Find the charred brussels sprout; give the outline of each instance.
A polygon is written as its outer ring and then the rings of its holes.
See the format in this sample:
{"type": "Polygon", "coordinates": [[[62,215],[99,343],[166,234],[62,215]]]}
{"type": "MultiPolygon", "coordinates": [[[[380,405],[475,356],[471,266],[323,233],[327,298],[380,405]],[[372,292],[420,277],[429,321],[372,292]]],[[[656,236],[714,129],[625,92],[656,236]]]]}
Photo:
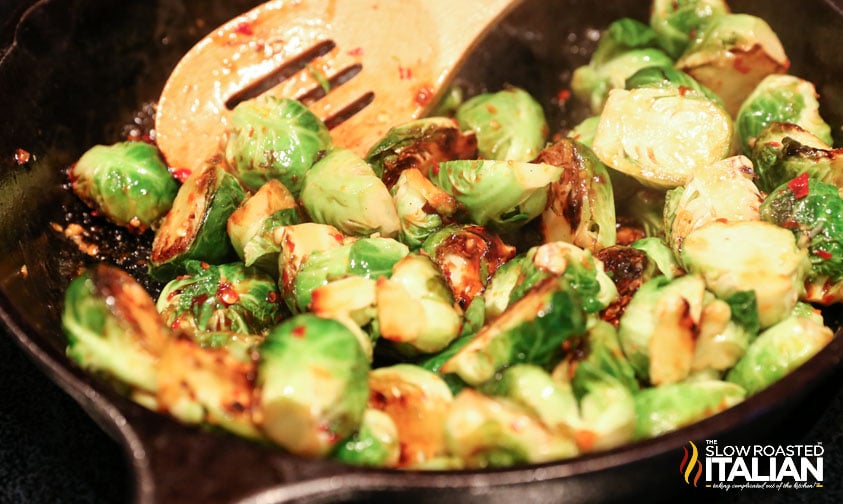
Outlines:
{"type": "Polygon", "coordinates": [[[400,455],[400,445],[397,428],[391,417],[382,411],[370,408],[365,410],[359,429],[348,439],[341,443],[331,457],[345,463],[360,466],[385,467],[394,467],[398,464],[400,455]]]}
{"type": "Polygon", "coordinates": [[[278,180],[270,180],[244,201],[229,217],[227,223],[227,232],[235,251],[246,266],[255,266],[273,275],[278,275],[278,257],[281,246],[274,241],[274,231],[280,227],[299,223],[300,219],[296,202],[291,193],[278,180]]]}
{"type": "Polygon", "coordinates": [[[697,31],[693,40],[685,52],[676,62],[676,67],[688,73],[698,82],[710,89],[720,97],[725,105],[725,110],[734,117],[744,101],[762,80],[772,74],[781,74],[787,70],[790,63],[778,37],[765,21],[757,17],[746,14],[725,14],[715,17],[697,31]]]}
{"type": "Polygon", "coordinates": [[[301,203],[313,221],[334,226],[347,235],[366,236],[376,233],[386,237],[396,236],[400,228],[400,222],[391,196],[385,185],[366,162],[348,149],[335,149],[314,164],[307,173],[300,195],[301,203]]]}
{"type": "Polygon", "coordinates": [[[153,145],[138,141],[128,141],[110,145],[97,145],[86,151],[70,169],[68,173],[74,193],[90,207],[100,212],[115,224],[140,232],[154,226],[169,211],[178,190],[178,184],[171,175],[159,152],[153,145]]]}
{"type": "Polygon", "coordinates": [[[458,208],[457,200],[452,196],[436,186],[417,169],[411,168],[401,172],[391,191],[400,223],[399,240],[406,244],[413,250],[417,250],[431,234],[440,229],[453,217],[458,208]]]}
{"type": "Polygon", "coordinates": [[[822,316],[807,304],[798,303],[784,319],[763,331],[748,348],[746,353],[727,374],[727,380],[741,386],[751,395],[765,388],[781,378],[806,361],[829,343],[833,336],[831,329],[824,325],[822,316]]]}
{"type": "Polygon", "coordinates": [[[421,367],[410,364],[397,364],[372,370],[369,376],[369,408],[385,412],[395,423],[401,448],[398,465],[402,467],[411,467],[445,455],[444,424],[453,399],[450,389],[438,375],[421,367]]]}
{"type": "Polygon", "coordinates": [[[760,82],[745,99],[736,115],[736,127],[742,151],[749,156],[759,134],[768,126],[774,122],[787,122],[795,124],[808,131],[827,144],[832,144],[830,127],[820,115],[817,92],[812,82],[790,75],[770,75],[760,82]]]}
{"type": "Polygon", "coordinates": [[[673,58],[678,58],[685,51],[697,32],[714,18],[730,13],[730,8],[724,0],[653,0],[651,7],[649,23],[655,33],[659,45],[673,58]]]}
{"type": "Polygon", "coordinates": [[[432,179],[434,184],[455,198],[465,209],[472,223],[483,226],[487,225],[503,232],[516,230],[540,215],[546,206],[548,199],[548,188],[551,182],[558,180],[563,171],[561,167],[543,163],[531,163],[511,161],[481,160],[465,160],[440,163],[437,171],[433,172],[432,179]]]}
{"type": "Polygon", "coordinates": [[[189,260],[185,265],[186,273],[166,284],[158,298],[157,309],[169,326],[189,334],[201,332],[226,331],[253,334],[262,333],[277,323],[281,316],[281,296],[277,289],[275,280],[267,274],[239,263],[230,263],[217,266],[189,260]]]}
{"type": "Polygon", "coordinates": [[[325,456],[342,441],[356,432],[362,420],[369,395],[368,378],[369,367],[367,359],[354,334],[338,321],[320,318],[310,314],[301,314],[286,320],[272,330],[258,349],[260,356],[256,381],[259,416],[256,423],[268,438],[295,454],[307,456],[325,456]]]}
{"type": "Polygon", "coordinates": [[[758,175],[757,182],[760,189],[766,192],[772,192],[778,187],[805,172],[817,180],[843,188],[843,149],[835,149],[813,134],[793,123],[772,122],[759,133],[754,143],[751,154],[758,175]]]}
{"type": "MultiPolygon", "coordinates": [[[[823,285],[840,283],[843,279],[843,210],[843,201],[836,186],[809,179],[807,172],[778,188],[767,197],[761,207],[761,219],[786,228],[793,232],[800,246],[807,248],[812,270],[808,277],[809,283],[823,285]]],[[[805,300],[827,304],[830,300],[821,295],[805,300]]],[[[810,293],[821,293],[822,289],[810,289],[810,293]]]]}
{"type": "Polygon", "coordinates": [[[62,327],[67,337],[67,355],[84,368],[116,379],[120,382],[143,393],[154,393],[157,389],[158,372],[157,361],[171,337],[169,331],[155,309],[154,301],[139,283],[122,270],[104,264],[100,264],[88,269],[71,281],[66,291],[62,316],[62,327]]]}
{"type": "Polygon", "coordinates": [[[536,162],[549,164],[563,168],[562,175],[558,180],[551,183],[548,204],[541,216],[541,230],[545,242],[564,241],[594,251],[616,244],[616,227],[613,189],[607,169],[590,148],[575,141],[562,140],[546,148],[537,157],[536,162]]]}
{"type": "Polygon", "coordinates": [[[480,157],[491,160],[526,161],[532,160],[544,146],[549,130],[542,107],[529,93],[519,88],[511,87],[495,93],[486,93],[473,97],[459,106],[455,116],[463,130],[473,131],[476,136],[478,153],[480,157]]]}
{"type": "Polygon", "coordinates": [[[673,89],[639,88],[628,91],[620,89],[612,91],[603,111],[592,148],[599,158],[610,167],[636,178],[644,185],[662,189],[667,189],[684,184],[692,174],[729,155],[732,151],[733,125],[731,117],[714,102],[702,96],[673,89]]]}
{"type": "Polygon", "coordinates": [[[235,255],[226,231],[227,220],[245,197],[245,193],[235,177],[217,165],[210,164],[191,173],[179,190],[172,207],[154,237],[149,265],[151,275],[158,280],[167,281],[184,271],[184,262],[192,259],[218,264],[235,255]]]}
{"type": "Polygon", "coordinates": [[[324,253],[340,248],[355,240],[346,237],[335,228],[329,225],[306,222],[279,228],[274,234],[273,241],[280,244],[279,263],[278,268],[280,272],[279,285],[288,308],[295,311],[296,303],[296,278],[302,266],[313,254],[324,253]]]}
{"type": "Polygon", "coordinates": [[[645,389],[635,396],[636,420],[635,439],[641,439],[654,437],[674,430],[722,411],[743,401],[747,392],[740,386],[733,383],[715,380],[701,380],[677,383],[645,389]]]}
{"type": "Polygon", "coordinates": [[[515,248],[504,243],[501,238],[480,226],[449,226],[434,233],[423,243],[422,250],[433,260],[444,275],[456,300],[463,309],[467,309],[475,297],[482,294],[490,278],[494,275],[496,270],[515,255],[515,248]]]}
{"type": "Polygon", "coordinates": [[[794,306],[804,290],[803,284],[810,267],[807,252],[799,247],[794,236],[790,231],[764,221],[747,221],[728,223],[713,222],[690,233],[684,241],[681,257],[681,261],[690,272],[697,272],[705,278],[707,288],[721,299],[727,299],[738,291],[755,291],[761,327],[767,327],[785,318],[794,306]]]}
{"type": "Polygon", "coordinates": [[[388,188],[392,188],[403,171],[411,168],[416,169],[426,177],[438,162],[460,159],[473,159],[477,153],[477,140],[472,132],[463,133],[455,119],[443,117],[429,117],[412,121],[390,129],[384,138],[372,147],[365,158],[375,172],[384,182],[388,188]]]}
{"type": "Polygon", "coordinates": [[[267,181],[273,179],[281,181],[295,197],[299,195],[305,174],[323,152],[331,148],[331,138],[327,128],[318,117],[298,101],[265,96],[242,102],[236,106],[231,115],[231,122],[225,147],[225,159],[237,178],[249,189],[256,190],[267,181]]]}

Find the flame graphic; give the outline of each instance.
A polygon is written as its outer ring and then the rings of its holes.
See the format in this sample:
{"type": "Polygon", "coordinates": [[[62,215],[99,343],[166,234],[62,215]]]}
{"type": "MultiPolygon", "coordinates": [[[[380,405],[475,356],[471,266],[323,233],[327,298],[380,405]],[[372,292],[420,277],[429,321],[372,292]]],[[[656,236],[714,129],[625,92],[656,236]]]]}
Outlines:
{"type": "Polygon", "coordinates": [[[689,443],[691,449],[690,455],[687,447],[683,447],[684,454],[679,466],[680,473],[684,475],[684,479],[687,484],[692,484],[696,487],[702,474],[702,465],[699,459],[699,453],[695,444],[691,441],[689,443]],[[690,479],[696,468],[692,483],[690,479]]]}

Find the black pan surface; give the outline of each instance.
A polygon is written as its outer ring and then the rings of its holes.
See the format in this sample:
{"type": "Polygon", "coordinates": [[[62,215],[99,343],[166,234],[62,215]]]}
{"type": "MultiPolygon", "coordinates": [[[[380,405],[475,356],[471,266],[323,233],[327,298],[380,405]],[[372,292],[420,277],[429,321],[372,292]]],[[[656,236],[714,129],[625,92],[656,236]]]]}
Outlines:
{"type": "MultiPolygon", "coordinates": [[[[130,487],[105,495],[105,501],[130,499],[139,502],[235,502],[251,496],[250,502],[317,501],[500,502],[601,502],[642,498],[658,501],[682,492],[681,498],[693,497],[676,476],[683,444],[712,438],[745,442],[767,436],[791,435],[793,418],[817,418],[831,397],[839,397],[839,363],[843,355],[843,334],[793,375],[731,410],[661,438],[572,461],[506,470],[445,473],[411,473],[356,469],[324,461],[305,460],[245,443],[232,437],[186,427],[135,405],[68,363],[58,320],[64,287],[81,265],[91,261],[56,230],[71,222],[82,222],[105,247],[108,259],[141,276],[144,245],[133,237],[115,232],[89,216],[64,189],[63,170],[91,144],[115,141],[125,133],[125,125],[143,120],[142,105],[154,100],[169,70],[183,52],[207,30],[257,2],[241,0],[164,0],[132,3],[102,0],[8,0],[0,14],[0,88],[0,188],[0,316],[11,338],[4,339],[4,357],[10,340],[83,409],[120,447],[102,448],[103,463],[113,468],[116,454],[125,464],[112,474],[125,475],[130,487]],[[27,163],[14,162],[17,148],[33,155],[27,163]]],[[[596,3],[586,0],[551,1],[530,0],[507,20],[468,65],[462,78],[494,88],[508,80],[549,101],[569,76],[569,70],[585,60],[590,45],[583,42],[586,28],[598,29],[621,15],[646,16],[646,1],[619,0],[596,3]]],[[[843,11],[833,1],[797,1],[732,0],[734,11],[759,14],[773,24],[793,61],[792,72],[816,82],[823,99],[824,117],[832,124],[839,144],[843,120],[843,11]]],[[[96,437],[96,431],[73,424],[84,417],[65,402],[69,418],[32,425],[34,432],[62,429],[96,437]]],[[[32,392],[47,395],[27,404],[35,411],[57,397],[54,389],[33,387],[32,392]]],[[[551,122],[563,126],[570,111],[551,108],[551,122]]],[[[10,370],[26,369],[15,349],[10,360],[10,370]]],[[[828,494],[843,485],[839,472],[836,481],[828,480],[828,494]]],[[[68,451],[92,451],[82,442],[69,444],[68,451]]],[[[71,502],[81,496],[70,489],[62,494],[71,502]]],[[[102,485],[95,470],[88,481],[102,485]]],[[[811,436],[810,419],[802,428],[807,436],[811,436]]],[[[832,434],[828,441],[839,444],[841,436],[832,434]]]]}

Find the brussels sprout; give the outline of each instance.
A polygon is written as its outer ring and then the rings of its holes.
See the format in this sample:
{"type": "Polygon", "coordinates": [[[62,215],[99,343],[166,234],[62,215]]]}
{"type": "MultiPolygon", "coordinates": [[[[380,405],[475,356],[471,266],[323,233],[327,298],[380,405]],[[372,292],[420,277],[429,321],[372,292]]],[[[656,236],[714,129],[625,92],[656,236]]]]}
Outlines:
{"type": "Polygon", "coordinates": [[[292,311],[301,312],[306,311],[311,303],[311,290],[332,281],[353,275],[374,279],[391,276],[393,265],[410,252],[406,246],[390,238],[361,238],[336,248],[320,251],[312,251],[301,265],[293,283],[294,306],[292,311]]]}
{"type": "Polygon", "coordinates": [[[366,409],[363,415],[359,429],[352,437],[342,442],[332,455],[333,458],[345,463],[360,466],[385,467],[393,467],[398,464],[400,455],[400,443],[397,428],[391,417],[384,412],[374,409],[366,409]]]}
{"type": "Polygon", "coordinates": [[[671,66],[651,66],[642,68],[627,78],[625,82],[624,88],[628,90],[639,88],[653,88],[672,89],[677,90],[682,93],[697,93],[713,101],[721,107],[725,106],[719,96],[712,91],[701,84],[688,74],[671,66]]]}
{"type": "Polygon", "coordinates": [[[351,276],[332,281],[311,290],[310,311],[317,316],[334,319],[340,321],[356,335],[368,359],[372,362],[373,356],[373,344],[378,335],[371,325],[376,318],[376,283],[374,279],[358,276],[351,276]]]}
{"type": "Polygon", "coordinates": [[[729,223],[713,222],[688,234],[683,243],[681,261],[689,272],[700,273],[705,279],[707,288],[721,299],[725,299],[739,291],[753,290],[756,296],[761,327],[768,327],[786,317],[802,293],[804,279],[810,268],[807,251],[797,246],[796,240],[790,231],[761,220],[729,223]]]}
{"type": "Polygon", "coordinates": [[[111,377],[143,393],[153,393],[157,390],[158,370],[158,359],[171,338],[170,332],[156,311],[154,301],[136,280],[120,269],[102,263],[85,270],[70,282],[66,291],[61,321],[67,341],[67,356],[84,368],[111,377]]]}
{"type": "Polygon", "coordinates": [[[271,179],[279,180],[298,198],[306,172],[332,144],[328,129],[317,116],[301,103],[294,100],[263,95],[257,98],[241,102],[233,110],[225,146],[225,159],[235,175],[248,189],[255,190],[271,179]]]}
{"type": "Polygon", "coordinates": [[[421,367],[409,364],[398,364],[372,370],[369,376],[369,407],[384,412],[391,417],[397,428],[401,449],[398,466],[413,466],[446,454],[444,431],[445,423],[453,398],[450,390],[438,375],[421,367]]]}
{"type": "Polygon", "coordinates": [[[455,116],[462,130],[473,131],[476,136],[478,156],[490,160],[524,162],[532,160],[544,146],[549,130],[542,107],[529,93],[522,89],[514,87],[510,87],[501,91],[474,96],[458,107],[455,116]]]}
{"type": "Polygon", "coordinates": [[[768,193],[773,192],[775,188],[806,172],[814,179],[843,188],[843,149],[835,149],[811,133],[796,124],[789,123],[773,122],[761,131],[755,141],[751,154],[758,177],[756,182],[760,189],[768,193]]]}
{"type": "Polygon", "coordinates": [[[705,290],[705,283],[700,275],[686,275],[670,280],[661,276],[654,277],[641,285],[628,304],[618,326],[618,336],[622,347],[637,375],[655,385],[679,382],[690,374],[696,336],[693,328],[699,323],[705,290]]]}
{"type": "Polygon", "coordinates": [[[563,171],[560,179],[551,183],[547,206],[541,215],[541,231],[545,242],[564,241],[592,251],[614,245],[616,240],[616,227],[613,188],[606,168],[589,147],[571,140],[563,139],[542,150],[535,161],[560,167],[563,171]]]}
{"type": "Polygon", "coordinates": [[[693,231],[711,222],[720,222],[755,221],[760,220],[759,209],[763,197],[753,181],[754,174],[751,161],[743,156],[734,156],[714,163],[693,173],[685,185],[667,192],[664,217],[667,242],[678,257],[681,252],[685,238],[693,231]]]}
{"type": "Polygon", "coordinates": [[[462,310],[455,304],[453,295],[443,275],[430,258],[426,255],[410,254],[399,260],[393,267],[391,278],[381,277],[377,279],[376,290],[378,326],[381,338],[398,343],[404,350],[411,349],[410,353],[434,353],[443,349],[459,336],[462,325],[462,310]]]}
{"type": "Polygon", "coordinates": [[[799,302],[787,317],[760,333],[748,348],[746,353],[727,374],[727,380],[741,386],[751,395],[765,388],[783,377],[806,361],[829,343],[833,337],[831,329],[824,325],[822,316],[809,305],[799,302]]]}
{"type": "Polygon", "coordinates": [[[636,421],[635,439],[643,439],[658,436],[718,413],[743,401],[747,392],[741,387],[732,383],[716,380],[703,380],[670,384],[659,387],[645,389],[635,396],[636,421]]]}
{"type": "MultiPolygon", "coordinates": [[[[617,214],[618,225],[617,240],[619,244],[629,245],[637,240],[647,237],[656,237],[663,238],[665,234],[664,209],[665,203],[665,192],[657,189],[639,187],[617,204],[618,209],[617,214]],[[622,226],[628,227],[625,231],[622,226]]],[[[619,174],[613,170],[609,173],[619,174]]]]}
{"type": "Polygon", "coordinates": [[[170,343],[163,352],[157,365],[159,378],[156,398],[158,407],[185,423],[218,426],[242,436],[258,439],[263,437],[252,421],[253,399],[253,379],[256,367],[250,353],[258,342],[256,338],[246,335],[215,333],[213,345],[203,345],[192,339],[183,336],[170,343]]]}
{"type": "Polygon", "coordinates": [[[670,89],[639,88],[628,91],[620,89],[612,91],[604,109],[592,148],[599,158],[608,166],[634,177],[646,186],[667,189],[684,184],[692,174],[729,155],[732,150],[733,124],[729,115],[712,101],[698,95],[670,89]]]}
{"type": "Polygon", "coordinates": [[[577,444],[581,451],[585,453],[612,448],[631,441],[633,437],[635,420],[634,394],[618,380],[599,374],[590,373],[591,366],[587,363],[578,367],[577,374],[584,383],[585,392],[580,399],[580,415],[583,427],[577,434],[577,444]],[[591,374],[591,378],[583,378],[591,374]]]}
{"type": "Polygon", "coordinates": [[[70,168],[68,173],[74,193],[91,208],[99,212],[116,224],[140,232],[154,226],[169,211],[178,190],[178,184],[172,176],[156,147],[142,141],[127,141],[109,145],[98,145],[89,149],[70,168]]]}
{"type": "Polygon", "coordinates": [[[386,237],[392,237],[398,234],[400,224],[392,197],[384,184],[367,163],[348,149],[335,149],[316,162],[306,174],[300,195],[300,202],[314,222],[332,225],[347,235],[366,236],[376,233],[386,237]]]}
{"type": "Polygon", "coordinates": [[[653,263],[658,273],[664,276],[669,280],[682,275],[684,271],[677,260],[671,249],[666,245],[662,239],[655,237],[647,237],[633,242],[630,246],[631,248],[645,252],[649,262],[653,263]]]}
{"type": "Polygon", "coordinates": [[[624,88],[627,79],[641,69],[653,66],[659,67],[673,65],[672,59],[659,48],[644,48],[626,51],[599,65],[592,63],[576,68],[572,76],[571,85],[573,94],[589,105],[590,112],[597,114],[601,113],[611,90],[624,88]]]}
{"type": "Polygon", "coordinates": [[[788,68],[790,63],[778,37],[766,22],[760,18],[746,14],[725,14],[713,18],[696,32],[694,39],[684,53],[676,62],[676,68],[685,71],[701,84],[720,96],[728,113],[734,118],[744,101],[762,80],[773,74],[783,74],[788,68]]]}
{"type": "Polygon", "coordinates": [[[811,133],[829,146],[832,142],[830,127],[820,115],[818,97],[815,87],[811,82],[792,75],[770,75],[762,80],[745,99],[737,112],[735,122],[742,152],[749,155],[758,137],[765,128],[774,122],[787,122],[795,124],[811,133]]]}
{"type": "Polygon", "coordinates": [[[295,199],[282,183],[274,179],[267,182],[255,193],[243,201],[239,208],[230,215],[227,222],[227,232],[236,253],[246,266],[255,266],[275,276],[278,274],[278,257],[281,246],[272,239],[276,228],[299,223],[300,219],[295,199]]]}
{"type": "Polygon", "coordinates": [[[616,382],[632,393],[636,393],[640,388],[633,368],[622,349],[618,332],[614,326],[608,322],[600,320],[595,320],[589,324],[586,337],[582,348],[577,348],[568,356],[568,360],[574,360],[571,381],[574,393],[580,398],[584,397],[589,391],[594,380],[611,380],[616,382]]]}
{"type": "Polygon", "coordinates": [[[359,429],[368,399],[368,361],[354,334],[338,321],[321,318],[311,314],[301,314],[286,320],[270,331],[258,349],[260,357],[256,382],[256,394],[258,405],[255,422],[268,438],[295,454],[307,456],[324,456],[359,429]]]}
{"type": "Polygon", "coordinates": [[[445,439],[449,451],[461,459],[467,468],[503,467],[519,464],[536,463],[573,457],[578,454],[577,446],[571,438],[557,434],[545,426],[526,409],[505,398],[494,398],[486,396],[472,389],[465,389],[455,397],[445,424],[445,439]]]}
{"type": "Polygon", "coordinates": [[[678,58],[685,51],[697,32],[714,18],[730,13],[730,8],[724,0],[654,0],[651,6],[649,24],[654,31],[659,45],[673,58],[678,58]]]}
{"type": "Polygon", "coordinates": [[[457,109],[464,101],[464,91],[461,85],[455,84],[451,84],[445,91],[439,101],[434,107],[429,114],[431,116],[437,117],[441,116],[452,117],[455,113],[457,109]]]}
{"type": "Polygon", "coordinates": [[[548,200],[548,186],[562,176],[563,168],[549,164],[487,160],[466,160],[440,163],[432,175],[432,182],[456,199],[465,209],[472,223],[483,226],[487,225],[503,232],[512,231],[522,227],[531,220],[539,216],[545,208],[548,200]]]}
{"type": "Polygon", "coordinates": [[[418,249],[427,238],[434,232],[442,228],[447,220],[455,214],[458,208],[457,200],[436,186],[417,169],[411,168],[402,171],[391,191],[400,224],[398,239],[414,250],[418,249]]]}
{"type": "Polygon", "coordinates": [[[692,371],[701,371],[710,369],[720,372],[731,368],[744,355],[749,344],[758,334],[758,323],[757,306],[754,291],[743,291],[731,296],[732,303],[714,298],[704,306],[701,314],[693,360],[691,366],[692,371]],[[748,326],[742,318],[747,315],[753,318],[752,324],[748,326]],[[743,306],[750,313],[742,313],[738,310],[743,306]],[[747,299],[743,304],[737,304],[741,299],[747,299]],[[733,318],[733,306],[735,311],[733,318]]]}
{"type": "Polygon", "coordinates": [[[419,119],[394,127],[387,132],[386,136],[373,146],[367,154],[365,159],[388,188],[392,188],[403,171],[409,169],[416,169],[426,177],[438,162],[460,159],[474,159],[477,154],[477,140],[473,132],[463,133],[455,119],[443,117],[428,117],[419,119]]]}
{"type": "Polygon", "coordinates": [[[479,226],[449,226],[434,233],[423,243],[422,249],[437,265],[444,275],[456,300],[463,309],[467,308],[475,297],[483,292],[489,280],[498,268],[512,258],[515,254],[515,248],[506,244],[496,235],[479,226]]]}
{"type": "Polygon", "coordinates": [[[209,164],[191,173],[180,188],[170,211],[164,219],[153,240],[149,266],[150,275],[157,280],[168,281],[184,271],[184,262],[193,259],[218,265],[235,255],[226,231],[227,220],[245,197],[245,193],[235,177],[217,165],[209,164]]]}
{"type": "MultiPolygon", "coordinates": [[[[446,362],[462,348],[468,344],[473,338],[476,331],[472,331],[466,332],[464,327],[464,332],[446,348],[435,354],[424,358],[417,362],[417,365],[440,376],[449,388],[453,394],[456,394],[468,385],[457,376],[453,374],[441,373],[441,366],[446,362]]],[[[474,303],[471,306],[482,306],[482,304],[474,303]]],[[[470,309],[466,314],[470,314],[470,309]]]]}
{"type": "Polygon", "coordinates": [[[597,252],[595,256],[604,266],[606,273],[612,280],[617,292],[617,298],[601,311],[601,319],[610,323],[616,327],[634,293],[638,290],[641,285],[655,275],[656,270],[646,252],[627,246],[618,245],[605,248],[597,252]]]}
{"type": "Polygon", "coordinates": [[[571,337],[585,333],[586,316],[575,291],[564,277],[549,277],[538,283],[522,298],[513,304],[496,319],[484,326],[467,345],[461,348],[458,353],[442,365],[440,371],[444,373],[454,373],[471,385],[477,385],[489,380],[502,369],[518,363],[526,363],[546,366],[557,356],[564,341],[571,337]]]}
{"type": "Polygon", "coordinates": [[[346,237],[334,227],[329,225],[312,223],[303,223],[275,229],[273,241],[280,244],[279,263],[278,269],[281,273],[279,281],[283,297],[287,305],[291,310],[295,309],[297,295],[295,289],[296,278],[303,264],[315,253],[327,253],[354,241],[356,239],[346,237]]]}
{"type": "Polygon", "coordinates": [[[281,320],[281,298],[274,279],[265,273],[237,262],[217,266],[197,261],[185,261],[186,274],[166,283],[159,296],[155,307],[170,327],[191,335],[200,332],[227,331],[251,334],[263,333],[281,320]]]}
{"type": "MultiPolygon", "coordinates": [[[[809,179],[807,172],[778,188],[765,199],[761,206],[761,218],[765,221],[773,223],[791,230],[800,246],[806,248],[811,265],[808,281],[813,283],[820,278],[823,285],[843,282],[843,201],[836,186],[809,179]]],[[[814,299],[802,297],[808,301],[823,303],[828,303],[824,296],[814,299]]]]}
{"type": "Polygon", "coordinates": [[[572,128],[567,135],[566,137],[590,148],[593,142],[593,139],[596,134],[600,119],[600,115],[593,115],[583,120],[572,128]]]}

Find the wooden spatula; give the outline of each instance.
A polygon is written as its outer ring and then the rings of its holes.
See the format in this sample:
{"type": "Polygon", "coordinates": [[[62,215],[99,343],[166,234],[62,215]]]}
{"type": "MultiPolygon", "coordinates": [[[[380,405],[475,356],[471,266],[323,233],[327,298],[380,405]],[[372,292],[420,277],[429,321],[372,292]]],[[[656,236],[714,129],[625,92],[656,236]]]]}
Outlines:
{"type": "Polygon", "coordinates": [[[439,98],[463,60],[487,31],[521,0],[272,0],[232,20],[205,37],[184,56],[170,76],[159,99],[156,120],[156,141],[172,169],[189,171],[220,152],[231,110],[241,101],[263,94],[299,99],[325,121],[337,146],[349,148],[362,156],[391,126],[425,115],[439,98]]]}

